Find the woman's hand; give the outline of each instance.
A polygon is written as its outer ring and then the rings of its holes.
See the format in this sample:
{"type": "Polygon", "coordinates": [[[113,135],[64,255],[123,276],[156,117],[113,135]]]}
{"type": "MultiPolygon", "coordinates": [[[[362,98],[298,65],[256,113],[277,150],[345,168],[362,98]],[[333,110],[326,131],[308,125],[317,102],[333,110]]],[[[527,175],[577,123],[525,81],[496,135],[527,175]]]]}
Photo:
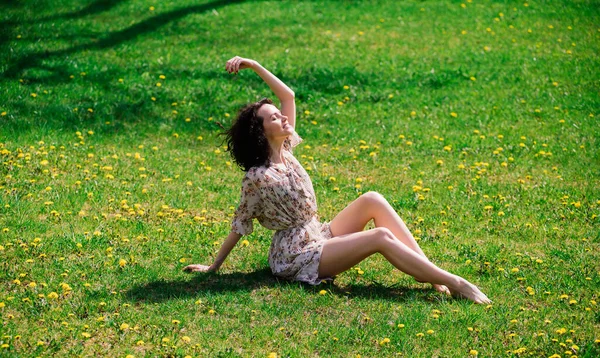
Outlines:
{"type": "Polygon", "coordinates": [[[193,264],[187,266],[183,268],[183,271],[190,273],[195,272],[215,272],[219,269],[213,265],[208,266],[199,264],[193,264]]]}
{"type": "Polygon", "coordinates": [[[254,67],[253,66],[256,62],[253,60],[236,56],[226,62],[226,69],[229,73],[233,73],[237,74],[237,72],[241,69],[250,68],[254,67]]]}

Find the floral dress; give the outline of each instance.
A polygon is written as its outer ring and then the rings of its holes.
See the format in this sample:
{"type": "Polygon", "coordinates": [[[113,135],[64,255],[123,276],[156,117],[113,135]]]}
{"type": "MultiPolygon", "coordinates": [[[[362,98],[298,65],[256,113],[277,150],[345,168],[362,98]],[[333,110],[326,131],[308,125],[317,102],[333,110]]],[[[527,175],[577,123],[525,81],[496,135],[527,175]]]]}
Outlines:
{"type": "Polygon", "coordinates": [[[318,278],[318,268],[324,242],[332,237],[329,222],[321,223],[317,214],[317,202],[310,177],[292,153],[292,148],[304,140],[295,132],[284,140],[283,156],[285,161],[284,166],[272,164],[269,168],[265,166],[257,166],[250,168],[242,180],[242,184],[240,204],[236,210],[231,226],[232,231],[242,235],[247,235],[253,232],[253,218],[257,218],[262,227],[275,231],[269,251],[269,263],[272,273],[276,276],[290,280],[302,281],[315,286],[326,280],[332,281],[334,277],[318,278]]]}

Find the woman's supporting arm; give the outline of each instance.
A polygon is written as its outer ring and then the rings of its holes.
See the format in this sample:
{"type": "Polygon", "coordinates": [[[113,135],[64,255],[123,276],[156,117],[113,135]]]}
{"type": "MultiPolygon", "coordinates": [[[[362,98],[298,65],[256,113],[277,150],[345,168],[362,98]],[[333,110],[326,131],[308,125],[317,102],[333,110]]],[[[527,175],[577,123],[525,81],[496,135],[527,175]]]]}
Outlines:
{"type": "Polygon", "coordinates": [[[217,271],[220,267],[233,248],[242,237],[243,236],[233,231],[231,231],[226,240],[222,245],[213,263],[210,267],[211,267],[211,271],[217,271]]]}
{"type": "Polygon", "coordinates": [[[235,232],[231,231],[225,242],[223,244],[216,258],[213,263],[209,266],[204,265],[200,264],[192,264],[187,266],[183,268],[183,271],[190,272],[214,272],[218,270],[222,264],[225,259],[242,236],[235,232]]]}

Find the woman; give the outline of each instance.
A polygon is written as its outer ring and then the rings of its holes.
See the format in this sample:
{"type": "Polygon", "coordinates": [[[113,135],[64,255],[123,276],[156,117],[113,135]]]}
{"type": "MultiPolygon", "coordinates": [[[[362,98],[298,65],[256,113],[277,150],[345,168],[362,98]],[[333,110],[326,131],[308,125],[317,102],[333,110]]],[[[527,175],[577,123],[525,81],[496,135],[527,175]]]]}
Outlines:
{"type": "Polygon", "coordinates": [[[356,265],[371,255],[379,253],[398,269],[412,276],[419,282],[429,282],[439,292],[469,299],[476,303],[488,303],[492,302],[478,288],[464,279],[441,269],[429,261],[402,220],[386,200],[376,192],[365,193],[351,203],[330,222],[320,223],[317,213],[316,199],[312,183],[307,173],[293,155],[293,148],[302,141],[295,130],[296,116],[294,92],[256,61],[236,56],[226,63],[226,69],[230,74],[246,68],[253,69],[268,85],[281,102],[280,110],[268,98],[248,105],[241,109],[237,119],[227,133],[228,148],[237,164],[243,167],[246,173],[243,179],[240,203],[233,218],[230,234],[222,246],[213,264],[209,266],[195,264],[186,266],[183,271],[192,272],[217,271],[227,256],[243,235],[253,232],[252,220],[256,217],[265,228],[276,230],[269,251],[269,264],[274,275],[287,279],[301,281],[315,285],[332,278],[356,265]],[[362,231],[372,218],[377,228],[362,231]]]}

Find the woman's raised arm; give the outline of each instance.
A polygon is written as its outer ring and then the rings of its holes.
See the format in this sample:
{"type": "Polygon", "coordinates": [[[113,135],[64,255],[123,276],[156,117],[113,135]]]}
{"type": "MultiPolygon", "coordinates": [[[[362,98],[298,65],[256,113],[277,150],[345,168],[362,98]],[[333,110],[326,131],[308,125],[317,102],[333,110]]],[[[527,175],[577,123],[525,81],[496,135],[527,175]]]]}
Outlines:
{"type": "Polygon", "coordinates": [[[284,83],[278,78],[258,63],[257,61],[236,56],[226,62],[226,70],[231,73],[237,73],[240,69],[249,68],[253,69],[267,84],[280,101],[281,103],[281,112],[284,116],[288,117],[288,121],[291,126],[295,128],[296,113],[295,100],[295,93],[284,83]]]}

